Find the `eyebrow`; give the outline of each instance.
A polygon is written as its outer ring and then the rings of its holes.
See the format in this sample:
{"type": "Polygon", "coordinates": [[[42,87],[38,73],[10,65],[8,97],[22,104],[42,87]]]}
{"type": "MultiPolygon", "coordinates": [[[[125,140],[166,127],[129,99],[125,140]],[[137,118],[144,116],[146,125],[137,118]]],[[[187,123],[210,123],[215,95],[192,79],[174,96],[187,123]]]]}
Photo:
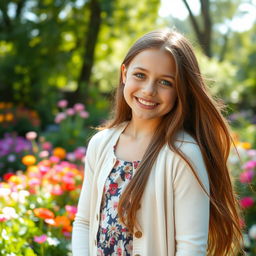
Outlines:
{"type": "MultiPolygon", "coordinates": [[[[170,74],[169,75],[165,74],[164,74],[160,76],[165,77],[171,78],[175,80],[175,76],[170,74]]],[[[148,72],[148,70],[144,68],[140,67],[134,67],[133,70],[138,69],[148,72]]]]}

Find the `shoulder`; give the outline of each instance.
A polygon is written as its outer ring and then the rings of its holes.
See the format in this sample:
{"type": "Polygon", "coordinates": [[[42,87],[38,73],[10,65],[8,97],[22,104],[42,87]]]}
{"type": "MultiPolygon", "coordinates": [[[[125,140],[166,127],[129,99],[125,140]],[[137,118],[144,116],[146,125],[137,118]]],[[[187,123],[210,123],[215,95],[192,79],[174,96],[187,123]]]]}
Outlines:
{"type": "Polygon", "coordinates": [[[180,131],[176,136],[175,143],[176,148],[182,153],[184,154],[193,160],[193,162],[197,160],[198,158],[202,159],[202,154],[199,146],[196,140],[188,133],[184,131],[180,131]]]}
{"type": "Polygon", "coordinates": [[[109,128],[104,129],[97,132],[93,135],[89,141],[88,145],[88,149],[91,148],[97,148],[102,147],[108,143],[109,142],[115,139],[115,138],[117,135],[118,137],[122,130],[125,125],[125,123],[123,123],[115,127],[109,128]]]}
{"type": "MultiPolygon", "coordinates": [[[[184,131],[180,131],[177,135],[175,141],[175,146],[185,158],[190,163],[194,170],[200,178],[204,185],[208,186],[208,176],[206,166],[203,157],[202,153],[198,144],[194,138],[191,135],[184,131]]],[[[184,159],[178,154],[174,152],[167,146],[166,150],[172,155],[173,163],[172,168],[173,166],[173,173],[174,177],[178,177],[183,174],[182,173],[186,174],[187,177],[191,176],[192,179],[192,176],[188,174],[192,174],[191,169],[184,159]]]]}

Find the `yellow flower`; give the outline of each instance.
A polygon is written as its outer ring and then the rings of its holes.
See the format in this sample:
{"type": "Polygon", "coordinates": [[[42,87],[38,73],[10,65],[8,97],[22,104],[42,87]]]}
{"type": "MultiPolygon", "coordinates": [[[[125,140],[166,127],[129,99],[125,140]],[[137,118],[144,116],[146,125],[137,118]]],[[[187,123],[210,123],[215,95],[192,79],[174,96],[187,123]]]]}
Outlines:
{"type": "Polygon", "coordinates": [[[7,113],[5,117],[6,121],[9,122],[13,121],[14,117],[12,113],[7,113]]]}
{"type": "Polygon", "coordinates": [[[30,173],[38,173],[39,171],[39,170],[38,166],[34,165],[32,165],[28,167],[27,171],[30,173]]]}
{"type": "Polygon", "coordinates": [[[238,141],[237,146],[247,150],[251,148],[251,143],[247,142],[239,142],[238,141]]]}
{"type": "Polygon", "coordinates": [[[6,108],[5,107],[5,103],[4,102],[0,102],[0,109],[6,108]]]}
{"type": "Polygon", "coordinates": [[[66,156],[66,150],[60,147],[56,147],[55,149],[54,147],[53,154],[53,155],[59,157],[60,159],[64,159],[66,156]]]}
{"type": "Polygon", "coordinates": [[[2,114],[0,114],[0,122],[3,122],[4,120],[4,115],[2,114]]]}
{"type": "Polygon", "coordinates": [[[22,181],[21,177],[17,176],[18,175],[14,175],[10,177],[9,181],[16,184],[21,184],[22,182],[22,181]]]}
{"type": "Polygon", "coordinates": [[[36,159],[35,156],[31,155],[27,155],[22,158],[22,162],[23,164],[28,166],[33,165],[36,163],[36,159]]]}

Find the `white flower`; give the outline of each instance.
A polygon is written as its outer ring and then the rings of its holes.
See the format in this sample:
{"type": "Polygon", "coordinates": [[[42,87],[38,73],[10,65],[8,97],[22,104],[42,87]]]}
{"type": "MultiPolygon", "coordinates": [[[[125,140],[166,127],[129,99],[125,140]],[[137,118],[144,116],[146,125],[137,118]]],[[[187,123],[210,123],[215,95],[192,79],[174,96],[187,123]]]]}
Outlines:
{"type": "Polygon", "coordinates": [[[7,219],[16,218],[18,218],[18,216],[15,209],[12,207],[4,207],[2,211],[2,212],[5,216],[7,219]]]}
{"type": "Polygon", "coordinates": [[[36,139],[37,135],[37,133],[33,131],[29,131],[31,132],[27,132],[25,136],[26,136],[26,139],[31,140],[32,140],[36,139]]]}
{"type": "Polygon", "coordinates": [[[255,239],[256,241],[256,224],[254,224],[249,230],[249,236],[251,239],[255,239]]]}
{"type": "Polygon", "coordinates": [[[11,194],[11,190],[9,188],[5,188],[1,187],[0,190],[0,197],[6,197],[10,195],[11,194]]]}
{"type": "Polygon", "coordinates": [[[117,214],[117,212],[119,197],[117,196],[112,196],[110,200],[108,201],[108,205],[109,213],[111,216],[111,218],[116,218],[117,214]]]}
{"type": "Polygon", "coordinates": [[[49,244],[49,245],[58,246],[56,245],[60,244],[60,242],[57,238],[53,238],[49,237],[48,236],[47,241],[49,244]]]}
{"type": "Polygon", "coordinates": [[[3,228],[1,235],[1,236],[4,240],[8,240],[9,238],[8,234],[7,236],[7,231],[4,229],[3,228]]]}

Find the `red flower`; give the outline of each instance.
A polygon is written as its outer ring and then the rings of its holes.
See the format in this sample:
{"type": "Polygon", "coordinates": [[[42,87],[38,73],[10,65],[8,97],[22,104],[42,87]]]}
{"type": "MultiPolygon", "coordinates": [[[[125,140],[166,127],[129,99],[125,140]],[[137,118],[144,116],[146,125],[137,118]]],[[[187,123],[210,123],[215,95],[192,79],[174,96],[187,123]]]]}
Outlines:
{"type": "Polygon", "coordinates": [[[116,183],[112,183],[114,184],[110,184],[109,187],[109,193],[112,195],[116,194],[118,186],[118,184],[116,183]]]}
{"type": "Polygon", "coordinates": [[[7,173],[3,175],[3,180],[6,181],[7,181],[15,174],[11,173],[7,173]]]}
{"type": "Polygon", "coordinates": [[[36,217],[38,217],[44,219],[50,219],[54,218],[54,213],[51,211],[45,208],[35,208],[33,211],[36,217]]]}

